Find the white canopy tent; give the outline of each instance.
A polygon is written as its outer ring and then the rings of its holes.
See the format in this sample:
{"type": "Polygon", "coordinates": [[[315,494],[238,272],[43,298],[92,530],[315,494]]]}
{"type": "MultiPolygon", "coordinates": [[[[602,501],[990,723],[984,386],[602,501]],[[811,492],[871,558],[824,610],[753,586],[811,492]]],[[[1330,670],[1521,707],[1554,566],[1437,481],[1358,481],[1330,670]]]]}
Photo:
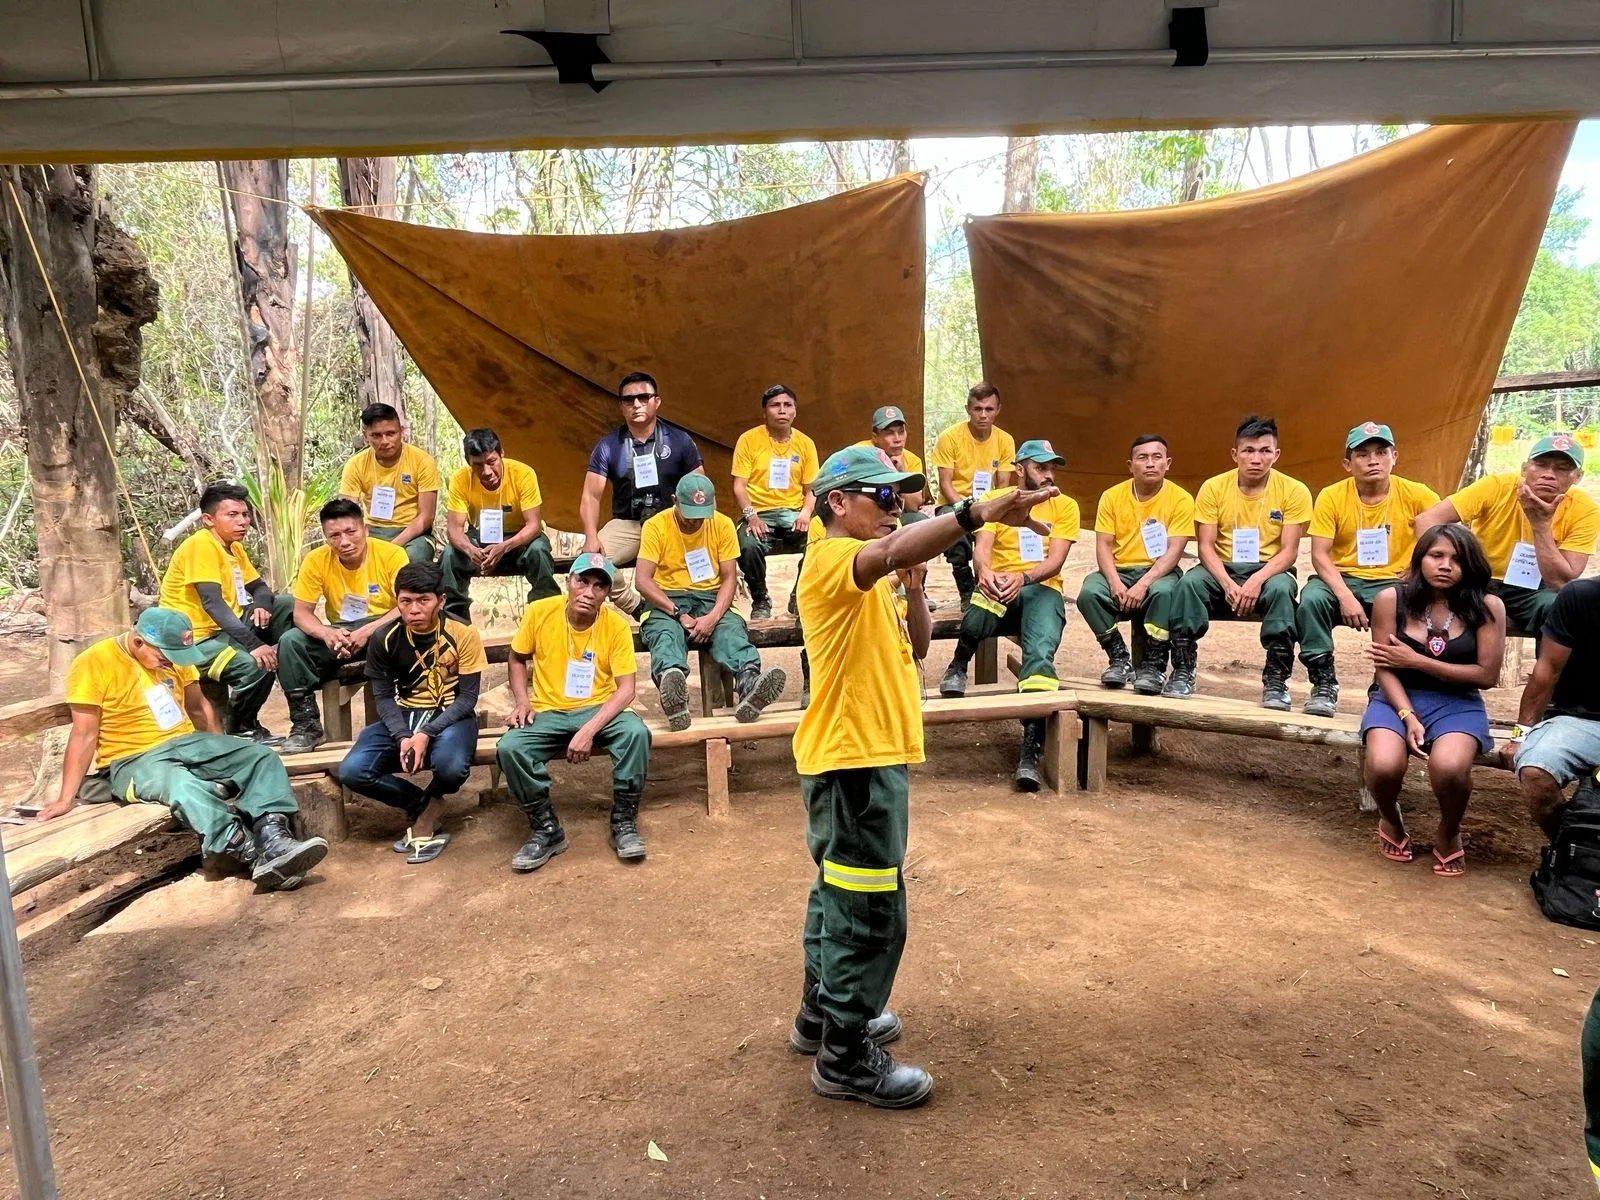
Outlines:
{"type": "Polygon", "coordinates": [[[1600,113],[1600,5],[1589,0],[859,0],[250,0],[0,0],[0,160],[99,160],[571,145],[1046,131],[1100,127],[1475,119],[1600,113]],[[545,48],[511,30],[564,34],[565,84],[545,48]],[[1179,38],[1194,66],[1174,67],[1173,10],[1179,38]]]}

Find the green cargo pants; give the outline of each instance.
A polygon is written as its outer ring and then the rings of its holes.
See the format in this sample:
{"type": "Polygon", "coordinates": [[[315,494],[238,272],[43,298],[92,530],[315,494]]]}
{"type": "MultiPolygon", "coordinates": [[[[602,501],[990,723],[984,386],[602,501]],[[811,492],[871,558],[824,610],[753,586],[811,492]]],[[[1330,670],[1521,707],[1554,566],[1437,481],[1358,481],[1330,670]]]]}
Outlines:
{"type": "MultiPolygon", "coordinates": [[[[322,684],[335,678],[345,663],[365,661],[365,645],[350,658],[339,659],[321,639],[306,633],[297,626],[283,634],[278,643],[279,657],[278,675],[283,692],[308,692],[320,688],[322,684]]],[[[359,621],[334,623],[335,627],[348,630],[360,628],[380,618],[370,617],[359,621]]]]}
{"type": "Polygon", "coordinates": [[[1021,692],[1058,690],[1059,684],[1053,661],[1065,629],[1066,611],[1064,595],[1053,587],[1031,582],[1023,587],[1017,599],[1003,608],[984,594],[978,592],[962,617],[959,635],[960,644],[974,653],[981,642],[992,637],[1016,634],[1019,638],[1022,649],[1018,688],[1021,692]]]}
{"type": "Polygon", "coordinates": [[[1491,593],[1500,597],[1505,605],[1507,616],[1508,632],[1518,631],[1527,636],[1538,638],[1557,595],[1557,590],[1548,588],[1530,589],[1505,584],[1502,580],[1492,580],[1489,589],[1491,593]]]}
{"type": "MultiPolygon", "coordinates": [[[[1299,598],[1297,621],[1301,661],[1334,651],[1333,629],[1342,623],[1339,601],[1334,592],[1319,576],[1308,581],[1299,598]]],[[[1366,615],[1370,620],[1374,601],[1381,592],[1396,585],[1397,580],[1369,580],[1340,573],[1342,580],[1360,602],[1366,615]]]]}
{"type": "MultiPolygon", "coordinates": [[[[1095,571],[1086,576],[1077,598],[1078,610],[1098,640],[1114,631],[1119,621],[1134,618],[1141,618],[1147,633],[1158,640],[1165,640],[1170,636],[1173,600],[1182,578],[1182,572],[1176,569],[1153,582],[1148,590],[1145,605],[1137,614],[1125,613],[1114,601],[1109,583],[1101,572],[1095,571]]],[[[1151,568],[1145,566],[1118,568],[1118,575],[1124,586],[1131,587],[1144,577],[1151,568]]]]}
{"type": "MultiPolygon", "coordinates": [[[[422,535],[411,540],[402,547],[406,551],[410,563],[432,563],[436,552],[435,540],[429,535],[422,535]]],[[[367,525],[369,535],[391,543],[398,534],[402,532],[403,528],[387,528],[367,525]]]]}
{"type": "Polygon", "coordinates": [[[129,803],[139,801],[169,805],[184,823],[200,835],[206,853],[222,854],[240,821],[225,799],[233,793],[236,811],[250,821],[270,813],[292,814],[298,810],[286,770],[279,756],[268,748],[243,739],[219,734],[196,732],[172,739],[144,753],[115,760],[108,767],[111,789],[118,799],[129,803]]]}
{"type": "MultiPolygon", "coordinates": [[[[229,727],[247,730],[254,726],[273,686],[276,675],[261,668],[248,650],[220,631],[198,643],[196,648],[207,656],[198,668],[201,677],[222,683],[229,689],[229,727]]],[[[264,643],[275,646],[293,626],[294,598],[290,593],[276,594],[269,624],[265,629],[257,629],[249,619],[255,605],[247,606],[242,617],[264,643]]]]}
{"type": "MultiPolygon", "coordinates": [[[[490,573],[489,577],[523,576],[528,583],[527,602],[559,594],[559,589],[554,580],[554,565],[549,538],[542,533],[529,542],[505,554],[490,573]]],[[[439,561],[446,596],[445,615],[466,625],[471,619],[470,580],[481,574],[466,554],[452,545],[447,545],[439,561]]],[[[476,529],[468,528],[469,541],[481,548],[476,529]]]]}
{"type": "MultiPolygon", "coordinates": [[[[537,818],[549,804],[551,780],[545,763],[564,754],[574,735],[601,707],[597,705],[575,710],[549,710],[536,713],[530,725],[509,730],[499,738],[496,756],[498,765],[520,807],[531,820],[537,818]]],[[[613,795],[637,796],[642,793],[648,769],[651,734],[640,718],[626,709],[604,726],[594,739],[593,753],[611,756],[613,795]]]]}
{"type": "MultiPolygon", "coordinates": [[[[663,672],[675,667],[688,673],[688,638],[679,621],[645,603],[639,611],[639,633],[650,655],[650,673],[652,681],[658,683],[663,672]]],[[[751,645],[744,619],[731,609],[719,619],[711,635],[709,650],[714,661],[736,676],[746,667],[760,665],[759,652],[751,645]]],[[[682,613],[698,618],[715,608],[716,592],[673,590],[666,593],[682,613]]]]}
{"type": "Polygon", "coordinates": [[[819,1006],[832,1026],[857,1032],[886,1009],[906,939],[907,910],[902,869],[907,843],[909,776],[906,765],[884,767],[847,769],[799,777],[807,812],[807,843],[819,872],[810,890],[803,939],[807,974],[820,980],[819,1006]]]}
{"type": "MultiPolygon", "coordinates": [[[[1208,632],[1210,619],[1227,620],[1235,619],[1227,604],[1223,588],[1204,567],[1196,567],[1184,575],[1174,595],[1171,629],[1174,635],[1201,638],[1208,632]]],[[[1297,582],[1293,569],[1274,576],[1263,587],[1255,609],[1261,620],[1260,641],[1264,647],[1286,636],[1292,640],[1295,634],[1295,603],[1297,582]]],[[[1242,585],[1260,568],[1257,564],[1230,564],[1225,567],[1235,582],[1242,585]]]]}
{"type": "Polygon", "coordinates": [[[767,537],[758,539],[749,533],[747,521],[741,520],[737,529],[740,554],[739,563],[753,602],[771,599],[767,584],[766,558],[773,553],[804,553],[807,542],[807,533],[794,531],[794,524],[799,516],[799,510],[765,510],[758,514],[767,527],[767,537]]]}

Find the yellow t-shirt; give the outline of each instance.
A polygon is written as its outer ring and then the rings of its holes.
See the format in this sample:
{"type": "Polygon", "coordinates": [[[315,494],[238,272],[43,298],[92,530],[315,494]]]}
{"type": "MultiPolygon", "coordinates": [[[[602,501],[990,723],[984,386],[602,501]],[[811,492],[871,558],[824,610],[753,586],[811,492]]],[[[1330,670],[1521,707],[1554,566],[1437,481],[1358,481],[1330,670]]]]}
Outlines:
{"type": "Polygon", "coordinates": [[[1413,525],[1416,516],[1439,502],[1439,495],[1425,485],[1391,475],[1389,496],[1372,507],[1361,503],[1354,479],[1348,478],[1325,488],[1317,496],[1308,533],[1313,538],[1332,538],[1331,559],[1342,575],[1369,580],[1397,579],[1408,567],[1416,542],[1413,525]],[[1360,567],[1356,531],[1387,528],[1387,558],[1385,564],[1360,567]]]}
{"type": "Polygon", "coordinates": [[[476,530],[479,524],[479,511],[485,507],[501,507],[503,514],[503,532],[507,537],[524,527],[524,511],[542,506],[542,498],[536,473],[531,467],[519,461],[505,458],[499,488],[492,492],[484,489],[470,465],[460,468],[450,478],[446,511],[466,514],[468,525],[476,530]]]}
{"type": "Polygon", "coordinates": [[[198,583],[216,584],[221,590],[223,599],[235,615],[239,615],[249,597],[239,598],[246,587],[260,578],[240,541],[226,548],[219,537],[210,529],[202,528],[189,536],[176,550],[162,580],[159,598],[160,606],[178,611],[190,618],[196,641],[201,641],[218,632],[218,626],[204,610],[194,587],[198,583]]]}
{"type": "MultiPolygon", "coordinates": [[[[655,564],[655,583],[666,591],[717,591],[721,584],[720,572],[722,563],[737,562],[739,555],[737,533],[733,520],[719,512],[707,519],[695,533],[685,535],[677,523],[675,509],[667,509],[649,518],[642,527],[638,560],[655,564]],[[711,576],[694,583],[687,565],[687,554],[693,550],[702,550],[708,553],[711,576]]],[[[813,520],[811,528],[819,527],[821,522],[813,520]]]]}
{"type": "Polygon", "coordinates": [[[370,447],[361,451],[346,462],[341,476],[340,494],[361,504],[366,515],[366,523],[371,527],[400,530],[410,524],[418,516],[418,497],[421,492],[439,492],[440,482],[434,459],[423,450],[408,443],[403,443],[401,453],[394,467],[381,467],[370,447]],[[393,514],[391,518],[380,519],[373,516],[373,489],[380,486],[394,488],[393,514]]]}
{"type": "Polygon", "coordinates": [[[331,623],[356,621],[389,613],[395,606],[394,580],[397,572],[409,562],[405,548],[374,537],[368,539],[365,560],[354,570],[345,569],[331,545],[323,545],[309,552],[303,560],[292,589],[296,600],[315,605],[319,599],[323,601],[326,620],[331,623]]]}
{"type": "Polygon", "coordinates": [[[529,604],[510,646],[514,653],[531,658],[533,666],[532,708],[536,711],[569,711],[601,705],[615,695],[617,678],[635,675],[637,669],[630,624],[614,607],[602,606],[593,625],[582,633],[572,629],[565,618],[566,596],[553,596],[529,604]],[[568,663],[593,661],[594,677],[589,697],[567,695],[568,663]]]}
{"type": "MultiPolygon", "coordinates": [[[[1040,538],[1039,557],[1024,561],[1021,551],[1022,532],[1017,527],[991,522],[982,527],[983,531],[995,537],[989,569],[1001,573],[1021,572],[1043,560],[1048,551],[1048,543],[1060,540],[1075,542],[1079,532],[1080,513],[1078,503],[1068,496],[1059,495],[1034,506],[1030,515],[1050,528],[1048,539],[1040,538]]],[[[1063,590],[1059,572],[1040,583],[1059,591],[1063,590]]],[[[1001,496],[1016,489],[1007,487],[989,493],[990,497],[1001,496]]]]}
{"type": "MultiPolygon", "coordinates": [[[[934,469],[947,468],[952,470],[952,486],[960,497],[973,496],[973,484],[976,473],[983,472],[989,475],[988,490],[994,490],[999,473],[1015,471],[1015,442],[1011,435],[997,427],[993,428],[987,441],[979,442],[973,438],[968,423],[964,421],[943,431],[936,441],[929,463],[934,469]]],[[[943,496],[938,490],[935,476],[935,496],[943,503],[943,496]]]]}
{"type": "Polygon", "coordinates": [[[746,431],[736,440],[731,476],[746,480],[749,502],[757,511],[780,510],[798,510],[803,506],[805,486],[813,480],[819,469],[819,459],[814,441],[802,432],[792,429],[788,443],[775,443],[764,425],[746,431]],[[789,460],[788,485],[784,488],[771,488],[770,463],[775,458],[789,460]]]}
{"type": "Polygon", "coordinates": [[[834,770],[916,763],[924,761],[920,676],[894,595],[892,577],[881,579],[864,592],[853,581],[853,561],[866,542],[842,536],[824,538],[809,550],[798,586],[798,611],[812,670],[812,703],[801,716],[792,744],[799,773],[812,776],[834,770]]]}
{"type": "Polygon", "coordinates": [[[1237,469],[1209,478],[1200,488],[1195,501],[1195,521],[1217,526],[1216,551],[1225,564],[1233,559],[1233,531],[1237,528],[1256,528],[1259,532],[1259,561],[1264,564],[1282,548],[1282,532],[1285,525],[1307,525],[1311,519],[1313,507],[1309,489],[1301,482],[1274,470],[1269,475],[1265,491],[1255,498],[1244,497],[1238,486],[1237,469]]]}
{"type": "Polygon", "coordinates": [[[1095,533],[1113,536],[1113,553],[1116,566],[1134,568],[1152,566],[1154,560],[1148,551],[1143,530],[1148,525],[1155,524],[1164,527],[1167,539],[1194,538],[1195,503],[1188,492],[1170,480],[1164,480],[1162,487],[1149,501],[1138,501],[1131,478],[1103,492],[1097,505],[1095,533]]]}
{"type": "Polygon", "coordinates": [[[70,665],[65,683],[65,698],[69,704],[95,707],[100,710],[100,727],[95,763],[97,770],[120,758],[143,753],[169,740],[196,732],[184,706],[184,691],[199,678],[194,667],[175,666],[152,672],[143,667],[125,648],[125,635],[106,639],[87,647],[70,665]],[[151,703],[149,690],[162,687],[176,708],[176,717],[164,703],[151,703]],[[158,717],[158,707],[166,710],[165,722],[158,717]]]}
{"type": "MultiPolygon", "coordinates": [[[[1470,527],[1482,544],[1495,579],[1503,579],[1516,544],[1533,540],[1531,526],[1517,499],[1521,476],[1514,473],[1487,476],[1448,497],[1463,522],[1470,527]]],[[[1594,554],[1600,532],[1600,506],[1586,493],[1574,488],[1566,493],[1558,505],[1552,521],[1552,532],[1560,550],[1594,554]]]]}

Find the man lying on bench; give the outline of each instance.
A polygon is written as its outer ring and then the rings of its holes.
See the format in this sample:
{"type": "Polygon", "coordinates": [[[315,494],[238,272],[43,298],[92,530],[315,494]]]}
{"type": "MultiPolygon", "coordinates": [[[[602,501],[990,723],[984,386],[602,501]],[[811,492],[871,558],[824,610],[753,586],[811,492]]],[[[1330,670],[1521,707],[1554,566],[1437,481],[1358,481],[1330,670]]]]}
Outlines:
{"type": "Polygon", "coordinates": [[[296,840],[289,831],[288,818],[297,808],[285,767],[274,751],[254,742],[220,733],[216,714],[200,690],[196,666],[207,654],[196,646],[191,621],[181,613],[158,607],[146,610],[132,630],[89,646],[71,664],[64,689],[73,717],[58,799],[39,813],[41,822],[62,816],[72,808],[91,766],[106,774],[112,795],[127,804],[140,801],[164,804],[201,837],[205,852],[230,857],[251,871],[251,879],[270,891],[294,888],[328,851],[323,838],[296,840]]]}

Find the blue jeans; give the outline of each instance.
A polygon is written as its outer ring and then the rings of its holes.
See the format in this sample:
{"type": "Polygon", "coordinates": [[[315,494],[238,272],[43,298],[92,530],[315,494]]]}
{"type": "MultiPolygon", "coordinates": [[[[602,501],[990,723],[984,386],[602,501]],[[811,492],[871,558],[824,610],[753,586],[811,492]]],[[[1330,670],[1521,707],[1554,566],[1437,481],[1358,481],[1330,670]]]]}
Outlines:
{"type": "MultiPolygon", "coordinates": [[[[478,733],[475,721],[465,720],[454,723],[429,741],[425,764],[434,773],[426,790],[395,774],[401,769],[399,743],[381,720],[367,724],[337,769],[338,782],[356,793],[405,811],[410,819],[418,816],[431,800],[456,793],[469,776],[478,733]]],[[[418,716],[431,717],[430,712],[418,716]]]]}

